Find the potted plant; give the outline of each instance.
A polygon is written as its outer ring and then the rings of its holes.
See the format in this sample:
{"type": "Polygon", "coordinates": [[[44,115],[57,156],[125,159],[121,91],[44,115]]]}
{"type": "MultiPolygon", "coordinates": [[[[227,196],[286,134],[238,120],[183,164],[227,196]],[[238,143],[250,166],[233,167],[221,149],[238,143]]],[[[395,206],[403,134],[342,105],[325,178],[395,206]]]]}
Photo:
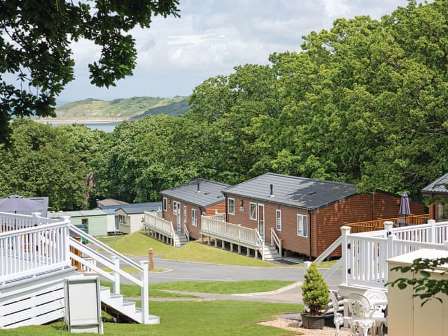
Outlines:
{"type": "Polygon", "coordinates": [[[303,301],[305,305],[305,310],[302,316],[302,327],[310,329],[323,329],[325,320],[324,313],[330,300],[329,295],[329,290],[327,285],[321,274],[318,270],[315,264],[311,264],[306,273],[304,282],[302,286],[302,291],[303,301]]]}

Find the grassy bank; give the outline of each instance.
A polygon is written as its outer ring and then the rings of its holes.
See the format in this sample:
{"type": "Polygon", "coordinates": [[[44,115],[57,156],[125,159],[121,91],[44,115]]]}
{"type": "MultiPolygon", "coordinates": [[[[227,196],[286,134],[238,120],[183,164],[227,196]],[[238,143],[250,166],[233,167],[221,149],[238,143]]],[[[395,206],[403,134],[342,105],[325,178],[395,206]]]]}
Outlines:
{"type": "Polygon", "coordinates": [[[185,261],[207,262],[209,263],[248,266],[257,266],[268,267],[273,266],[273,264],[257,259],[240,255],[227,251],[208,246],[197,242],[191,242],[179,248],[168,245],[144,235],[143,233],[138,232],[129,235],[106,237],[100,239],[105,243],[120,252],[132,256],[147,256],[149,248],[152,248],[157,256],[167,259],[185,261]]]}

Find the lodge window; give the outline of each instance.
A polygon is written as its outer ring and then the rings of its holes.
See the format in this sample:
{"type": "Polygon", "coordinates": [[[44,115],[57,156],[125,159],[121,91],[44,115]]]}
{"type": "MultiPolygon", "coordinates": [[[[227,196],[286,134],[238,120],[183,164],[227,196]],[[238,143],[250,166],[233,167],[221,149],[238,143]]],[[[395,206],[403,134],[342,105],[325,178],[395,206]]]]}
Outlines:
{"type": "Polygon", "coordinates": [[[282,229],[282,224],[281,211],[280,209],[276,209],[276,229],[277,231],[281,231],[282,229]]]}
{"type": "Polygon", "coordinates": [[[297,235],[303,237],[308,237],[309,231],[309,225],[308,216],[306,215],[301,214],[297,214],[297,235]]]}
{"type": "Polygon", "coordinates": [[[252,202],[250,204],[250,213],[249,215],[251,220],[257,220],[257,204],[252,202]]]}
{"type": "Polygon", "coordinates": [[[195,226],[197,226],[197,214],[196,209],[192,209],[191,212],[192,218],[191,216],[192,220],[190,221],[192,221],[192,225],[195,226]]]}
{"type": "Polygon", "coordinates": [[[162,200],[163,206],[163,211],[167,211],[167,198],[165,197],[163,197],[163,202],[162,200]]]}
{"type": "Polygon", "coordinates": [[[240,212],[244,212],[244,200],[241,200],[240,203],[240,212]]]}
{"type": "Polygon", "coordinates": [[[234,215],[235,213],[235,200],[232,198],[228,198],[228,213],[234,215]]]}

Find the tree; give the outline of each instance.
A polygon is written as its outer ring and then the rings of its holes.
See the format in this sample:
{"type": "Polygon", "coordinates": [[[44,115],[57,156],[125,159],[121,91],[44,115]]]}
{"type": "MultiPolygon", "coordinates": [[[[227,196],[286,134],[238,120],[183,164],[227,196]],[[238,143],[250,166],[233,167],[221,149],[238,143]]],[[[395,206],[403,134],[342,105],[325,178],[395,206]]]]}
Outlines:
{"type": "Polygon", "coordinates": [[[312,263],[305,274],[304,278],[304,282],[302,286],[302,291],[303,301],[308,310],[311,315],[319,315],[323,312],[321,311],[326,308],[329,302],[329,290],[327,284],[318,270],[316,264],[312,263]]]}
{"type": "Polygon", "coordinates": [[[428,259],[417,258],[410,266],[398,266],[392,269],[394,271],[398,271],[404,273],[410,273],[413,275],[409,278],[400,278],[389,284],[391,286],[396,286],[400,289],[404,289],[410,286],[414,289],[414,297],[418,297],[423,300],[422,305],[433,299],[439,300],[441,302],[448,297],[448,280],[444,279],[437,279],[431,278],[431,272],[447,265],[448,261],[448,258],[428,259]],[[441,298],[440,294],[443,294],[441,298]]]}
{"type": "Polygon", "coordinates": [[[91,83],[98,86],[112,87],[116,81],[132,74],[137,57],[134,39],[128,32],[136,26],[148,28],[153,16],[178,16],[178,0],[149,0],[133,1],[111,0],[92,0],[88,1],[50,0],[39,1],[31,0],[0,0],[0,7],[0,94],[0,141],[5,140],[9,121],[12,116],[54,116],[55,98],[73,78],[74,61],[72,57],[71,42],[83,39],[91,40],[102,49],[100,59],[89,65],[91,83]]]}
{"type": "Polygon", "coordinates": [[[25,196],[49,196],[51,210],[71,210],[89,207],[89,197],[95,198],[95,191],[86,182],[87,177],[92,175],[94,171],[92,162],[96,160],[99,152],[102,148],[103,132],[93,131],[84,126],[72,126],[54,127],[37,123],[29,120],[17,120],[12,123],[11,128],[10,145],[8,149],[0,148],[0,196],[7,196],[11,194],[19,194],[25,196]]]}

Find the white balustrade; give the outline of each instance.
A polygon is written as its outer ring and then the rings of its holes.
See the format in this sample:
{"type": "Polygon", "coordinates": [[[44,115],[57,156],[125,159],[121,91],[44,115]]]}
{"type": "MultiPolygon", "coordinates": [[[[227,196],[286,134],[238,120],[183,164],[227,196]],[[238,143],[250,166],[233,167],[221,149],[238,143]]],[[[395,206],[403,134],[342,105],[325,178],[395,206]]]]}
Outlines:
{"type": "Polygon", "coordinates": [[[153,230],[167,236],[167,237],[172,238],[174,237],[174,228],[172,222],[166,220],[161,217],[155,213],[151,212],[145,212],[144,217],[144,227],[145,231],[152,230],[153,230]]]}
{"type": "Polygon", "coordinates": [[[27,215],[10,213],[0,212],[0,233],[5,232],[27,228],[35,226],[49,224],[53,223],[57,223],[58,221],[57,219],[53,219],[41,217],[37,212],[32,215],[27,215]]]}
{"type": "Polygon", "coordinates": [[[341,238],[342,249],[342,265],[345,270],[344,283],[347,285],[351,285],[371,287],[384,287],[388,280],[387,260],[390,258],[415,251],[421,249],[439,249],[444,250],[448,249],[447,239],[448,233],[448,222],[441,222],[429,221],[428,224],[409,226],[405,227],[393,228],[391,223],[385,222],[385,230],[350,234],[350,227],[341,227],[342,239],[341,238]]]}
{"type": "Polygon", "coordinates": [[[201,216],[201,232],[206,235],[211,235],[215,237],[224,239],[239,244],[246,245],[252,248],[261,248],[262,242],[259,237],[257,230],[230,223],[223,221],[220,217],[216,218],[215,216],[201,216]]]}
{"type": "Polygon", "coordinates": [[[70,265],[68,240],[69,230],[69,221],[63,221],[55,224],[48,224],[0,233],[0,283],[53,270],[60,269],[70,265]]]}

